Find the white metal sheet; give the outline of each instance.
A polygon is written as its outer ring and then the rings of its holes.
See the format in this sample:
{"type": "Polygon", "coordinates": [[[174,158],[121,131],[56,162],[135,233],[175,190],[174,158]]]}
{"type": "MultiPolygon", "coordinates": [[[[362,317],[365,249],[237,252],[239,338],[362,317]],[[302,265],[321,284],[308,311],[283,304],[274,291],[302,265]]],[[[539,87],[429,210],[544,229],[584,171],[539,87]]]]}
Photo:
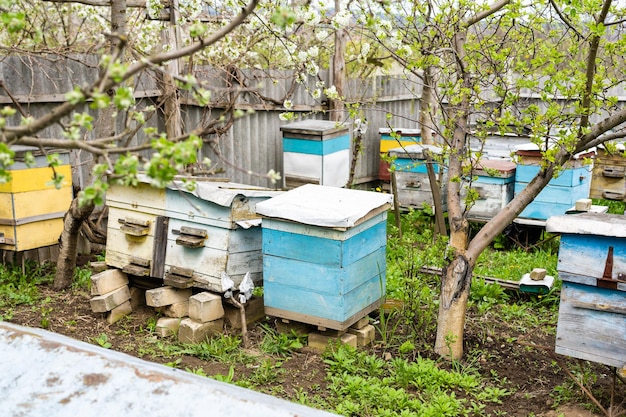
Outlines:
{"type": "Polygon", "coordinates": [[[378,209],[385,209],[389,207],[393,199],[392,195],[382,193],[333,187],[320,185],[307,184],[268,200],[258,203],[256,207],[257,213],[267,217],[278,218],[323,227],[338,227],[349,228],[368,218],[378,209]]]}

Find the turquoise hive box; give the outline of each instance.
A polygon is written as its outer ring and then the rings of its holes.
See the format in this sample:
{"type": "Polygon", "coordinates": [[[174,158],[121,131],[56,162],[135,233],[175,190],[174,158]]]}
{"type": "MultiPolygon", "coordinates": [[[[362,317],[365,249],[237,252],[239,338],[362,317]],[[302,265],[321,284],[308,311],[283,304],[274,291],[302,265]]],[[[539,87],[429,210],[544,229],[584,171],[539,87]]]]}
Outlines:
{"type": "MultiPolygon", "coordinates": [[[[553,216],[563,215],[574,206],[577,200],[589,197],[593,166],[586,163],[585,158],[593,156],[593,152],[573,156],[566,164],[558,176],[554,177],[529,205],[520,213],[519,218],[544,221],[553,216]]],[[[524,146],[520,146],[516,152],[517,166],[515,173],[515,180],[514,195],[519,194],[530,182],[541,169],[541,153],[538,147],[532,143],[524,146]]]]}
{"type": "Polygon", "coordinates": [[[561,291],[557,328],[555,352],[561,354],[610,366],[626,369],[626,215],[595,213],[582,213],[578,214],[550,217],[546,223],[546,231],[561,234],[557,268],[559,277],[563,282],[561,291]]]}
{"type": "Polygon", "coordinates": [[[386,292],[386,273],[387,213],[392,199],[391,195],[372,192],[308,184],[257,204],[256,209],[258,214],[262,215],[262,240],[265,313],[270,316],[286,319],[330,329],[344,330],[380,306],[386,292]]]}

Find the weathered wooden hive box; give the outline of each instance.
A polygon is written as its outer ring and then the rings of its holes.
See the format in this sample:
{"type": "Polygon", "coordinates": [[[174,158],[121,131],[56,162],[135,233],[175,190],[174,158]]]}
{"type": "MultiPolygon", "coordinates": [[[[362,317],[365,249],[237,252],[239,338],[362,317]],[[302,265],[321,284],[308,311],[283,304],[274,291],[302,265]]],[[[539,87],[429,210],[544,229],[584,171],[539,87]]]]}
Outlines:
{"type": "Polygon", "coordinates": [[[265,311],[268,315],[336,330],[344,330],[381,305],[386,289],[386,237],[387,213],[392,197],[388,194],[313,185],[305,185],[257,205],[257,212],[262,214],[264,294],[265,311]]]}
{"type": "Polygon", "coordinates": [[[218,292],[223,292],[221,277],[224,271],[238,286],[247,272],[257,287],[262,284],[262,237],[260,216],[256,212],[256,205],[283,192],[236,183],[198,182],[195,191],[185,191],[182,183],[177,187],[169,187],[166,192],[166,215],[169,219],[169,226],[167,232],[167,247],[165,256],[164,283],[179,288],[196,287],[218,292]]]}
{"type": "Polygon", "coordinates": [[[333,121],[313,120],[307,120],[282,126],[280,128],[283,134],[283,168],[286,188],[290,189],[308,183],[340,187],[345,186],[349,178],[350,156],[350,134],[348,128],[333,121]]]}
{"type": "MultiPolygon", "coordinates": [[[[572,208],[579,199],[588,198],[591,181],[591,174],[592,166],[586,163],[585,158],[593,156],[593,152],[578,155],[568,161],[557,177],[553,178],[532,202],[520,213],[519,218],[545,221],[552,216],[562,215],[572,208]]],[[[514,195],[520,193],[530,182],[540,170],[541,158],[540,152],[534,144],[523,146],[516,151],[517,165],[515,176],[515,182],[514,195]]]]}
{"type": "Polygon", "coordinates": [[[626,201],[626,155],[623,144],[619,144],[613,153],[600,146],[597,150],[593,170],[589,198],[626,201]]]}
{"type": "Polygon", "coordinates": [[[20,146],[11,148],[15,151],[14,164],[10,169],[11,179],[8,183],[0,184],[0,249],[19,252],[57,244],[63,229],[63,217],[69,208],[73,197],[71,180],[72,176],[68,152],[52,152],[60,157],[60,165],[53,169],[48,166],[47,156],[36,148],[20,146]],[[53,177],[55,172],[64,178],[59,189],[53,183],[53,177]],[[34,157],[34,164],[26,165],[25,157],[27,152],[31,152],[34,157]]]}
{"type": "Polygon", "coordinates": [[[380,142],[380,146],[379,146],[381,158],[379,165],[379,179],[383,181],[390,181],[390,163],[384,159],[384,156],[388,154],[391,149],[400,147],[400,148],[421,143],[421,129],[413,129],[399,128],[395,129],[385,128],[379,128],[380,142]]]}
{"type": "MultiPolygon", "coordinates": [[[[512,199],[514,195],[514,188],[516,164],[510,161],[499,159],[481,159],[476,165],[471,173],[472,177],[472,188],[478,193],[478,198],[469,211],[469,218],[475,220],[488,220],[503,209],[512,199]]],[[[465,197],[467,191],[462,189],[462,197],[465,197]]]]}
{"type": "Polygon", "coordinates": [[[109,266],[121,269],[127,273],[139,276],[146,276],[163,279],[168,219],[165,215],[166,207],[166,190],[156,188],[145,182],[141,182],[136,186],[112,185],[106,192],[106,203],[108,207],[107,237],[105,263],[109,266]]]}
{"type": "Polygon", "coordinates": [[[435,145],[417,144],[404,147],[390,149],[389,154],[392,158],[392,169],[395,170],[399,206],[406,208],[413,208],[422,209],[424,204],[434,207],[434,201],[431,186],[439,187],[443,210],[445,211],[447,206],[446,201],[446,192],[447,188],[446,171],[442,165],[436,161],[437,156],[441,154],[441,148],[435,145]],[[433,171],[437,179],[437,184],[432,184],[430,180],[427,168],[428,160],[426,154],[427,152],[431,154],[433,171]]]}
{"type": "Polygon", "coordinates": [[[561,233],[561,238],[558,259],[558,274],[563,283],[561,291],[555,350],[557,353],[620,368],[626,367],[626,216],[613,214],[583,213],[579,214],[550,217],[546,223],[546,231],[553,233],[561,233]]]}

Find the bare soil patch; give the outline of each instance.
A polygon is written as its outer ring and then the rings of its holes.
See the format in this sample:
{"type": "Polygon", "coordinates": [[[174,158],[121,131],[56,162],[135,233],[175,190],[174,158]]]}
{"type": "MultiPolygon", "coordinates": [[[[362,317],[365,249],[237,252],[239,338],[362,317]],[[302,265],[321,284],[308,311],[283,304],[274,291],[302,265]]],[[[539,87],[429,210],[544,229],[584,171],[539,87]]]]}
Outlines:
{"type": "MultiPolygon", "coordinates": [[[[572,381],[558,364],[550,350],[554,345],[554,330],[536,329],[530,332],[521,332],[506,322],[499,320],[496,311],[482,317],[470,311],[466,330],[467,353],[462,366],[473,366],[492,385],[511,392],[501,403],[490,406],[482,415],[501,416],[585,417],[604,414],[577,388],[572,388],[572,381]],[[557,387],[571,387],[567,391],[557,387]]],[[[15,309],[10,322],[31,327],[46,327],[51,331],[93,344],[101,334],[106,334],[112,349],[159,363],[168,363],[178,358],[152,357],[141,348],[146,342],[146,328],[150,320],[158,316],[151,307],[141,307],[119,322],[109,326],[103,316],[92,312],[89,304],[90,294],[73,290],[57,292],[43,286],[44,307],[21,306],[15,309]]],[[[319,352],[304,347],[281,361],[281,371],[279,379],[254,388],[295,402],[297,394],[325,395],[325,383],[326,367],[319,352]]],[[[594,376],[588,388],[606,409],[610,406],[613,381],[610,369],[602,365],[579,361],[560,356],[561,360],[573,369],[583,368],[586,374],[594,376]]],[[[227,375],[234,365],[234,381],[251,374],[252,370],[244,364],[230,364],[184,356],[177,365],[181,369],[200,370],[207,375],[227,375]]],[[[251,344],[250,353],[263,355],[258,347],[263,338],[262,330],[258,324],[249,328],[251,344]]],[[[625,405],[626,385],[619,382],[615,385],[613,402],[623,413],[625,405]]],[[[377,342],[367,349],[385,358],[394,357],[394,350],[377,342]]],[[[429,356],[429,352],[415,352],[415,356],[429,356]]],[[[272,326],[272,319],[267,318],[264,324],[272,326]]],[[[442,361],[442,366],[453,366],[442,361]]]]}

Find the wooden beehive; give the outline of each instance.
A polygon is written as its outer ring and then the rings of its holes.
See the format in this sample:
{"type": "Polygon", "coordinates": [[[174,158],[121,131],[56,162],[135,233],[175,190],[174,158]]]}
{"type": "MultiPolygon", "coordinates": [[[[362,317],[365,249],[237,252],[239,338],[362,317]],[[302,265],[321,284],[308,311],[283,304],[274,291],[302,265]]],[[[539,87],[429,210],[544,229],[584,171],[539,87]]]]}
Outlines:
{"type": "Polygon", "coordinates": [[[558,259],[558,277],[563,281],[558,319],[555,351],[561,354],[621,368],[626,367],[626,215],[583,213],[579,214],[550,217],[546,223],[546,230],[553,233],[561,233],[561,238],[558,259]]]}
{"type": "Polygon", "coordinates": [[[616,152],[610,152],[602,147],[598,147],[594,163],[589,198],[626,201],[626,156],[623,145],[617,147],[616,152]]]}
{"type": "Polygon", "coordinates": [[[257,205],[257,212],[262,214],[264,295],[265,311],[268,315],[331,329],[344,330],[381,305],[386,289],[386,235],[387,213],[392,197],[388,194],[313,185],[308,184],[257,205]]]}
{"type": "Polygon", "coordinates": [[[421,129],[414,129],[398,128],[393,130],[389,128],[379,128],[380,142],[380,146],[379,146],[381,158],[379,164],[379,179],[383,181],[390,181],[390,163],[383,158],[388,154],[391,149],[401,148],[421,143],[421,129]]]}
{"type": "Polygon", "coordinates": [[[107,227],[107,237],[105,261],[107,265],[118,268],[129,274],[140,276],[146,276],[163,279],[168,219],[165,215],[166,203],[166,190],[153,187],[148,182],[140,182],[136,187],[113,185],[107,190],[106,201],[109,211],[107,227]]]}
{"type": "Polygon", "coordinates": [[[290,189],[306,183],[341,187],[345,186],[349,178],[350,156],[350,134],[348,128],[333,121],[315,120],[307,120],[286,125],[280,127],[283,134],[283,168],[286,188],[290,189]]]}
{"type": "MultiPolygon", "coordinates": [[[[577,200],[588,198],[591,180],[591,174],[592,166],[585,163],[585,158],[594,156],[592,151],[577,155],[568,161],[558,176],[551,179],[548,184],[537,196],[520,214],[517,218],[544,221],[553,216],[563,215],[574,206],[577,200]]],[[[530,182],[540,170],[541,164],[541,153],[537,146],[531,144],[519,148],[516,152],[517,166],[515,173],[515,180],[514,195],[520,193],[530,182]]]]}
{"type": "Polygon", "coordinates": [[[186,191],[182,185],[168,188],[166,194],[166,215],[169,220],[165,258],[164,283],[178,288],[193,287],[206,289],[217,292],[224,292],[221,279],[223,273],[227,273],[237,287],[247,272],[256,286],[262,285],[262,239],[260,215],[256,214],[256,204],[281,194],[282,192],[247,185],[225,182],[198,182],[195,191],[186,191]]]}
{"type": "MultiPolygon", "coordinates": [[[[514,194],[514,185],[516,166],[513,162],[500,159],[484,159],[479,161],[471,172],[472,180],[471,187],[478,193],[478,198],[473,204],[469,212],[469,218],[473,220],[488,220],[503,209],[512,199],[514,194]]],[[[464,198],[467,192],[464,188],[461,192],[464,198]]]]}
{"type": "Polygon", "coordinates": [[[389,149],[389,155],[393,158],[392,165],[392,169],[395,170],[398,198],[398,202],[401,207],[422,209],[424,204],[434,207],[434,200],[431,187],[438,187],[440,191],[441,202],[444,212],[446,209],[446,192],[447,188],[446,175],[446,171],[440,163],[433,160],[432,165],[433,171],[436,177],[436,184],[431,183],[428,172],[427,166],[428,160],[425,152],[429,152],[433,159],[442,152],[440,147],[433,145],[427,145],[417,144],[404,147],[389,149]]]}
{"type": "Polygon", "coordinates": [[[57,244],[63,228],[63,217],[69,208],[73,197],[71,178],[71,169],[68,152],[53,152],[59,155],[61,164],[53,169],[49,167],[46,155],[36,148],[20,146],[12,148],[15,152],[15,163],[10,167],[11,180],[4,184],[0,184],[0,249],[19,252],[57,244]],[[59,189],[54,185],[52,180],[55,173],[64,177],[59,189]],[[34,164],[30,166],[26,164],[24,158],[27,152],[31,152],[34,157],[34,164]]]}

